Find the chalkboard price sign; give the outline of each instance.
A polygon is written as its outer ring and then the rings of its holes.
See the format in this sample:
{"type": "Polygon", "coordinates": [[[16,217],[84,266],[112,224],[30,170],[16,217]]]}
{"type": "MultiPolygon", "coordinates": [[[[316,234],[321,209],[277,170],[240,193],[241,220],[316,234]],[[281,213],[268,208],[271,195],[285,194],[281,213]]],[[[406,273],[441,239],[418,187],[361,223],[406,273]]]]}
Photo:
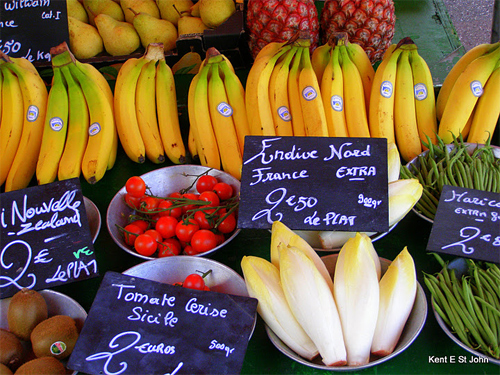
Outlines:
{"type": "Polygon", "coordinates": [[[250,336],[255,324],[257,300],[253,298],[208,291],[198,291],[109,271],[105,274],[75,347],[67,364],[67,368],[90,374],[236,374],[240,372],[250,336]]]}
{"type": "Polygon", "coordinates": [[[1,226],[0,249],[0,298],[10,297],[23,287],[38,290],[98,276],[98,271],[87,217],[79,180],[75,178],[0,194],[1,206],[0,222],[1,226]]]}
{"type": "Polygon", "coordinates": [[[387,140],[380,138],[281,137],[247,136],[245,139],[238,223],[239,228],[269,229],[274,221],[281,221],[293,230],[330,230],[384,232],[388,230],[388,197],[387,140]]]}
{"type": "Polygon", "coordinates": [[[436,214],[427,247],[428,251],[445,253],[468,258],[499,263],[500,259],[500,194],[496,193],[445,185],[442,191],[436,214]]]}
{"type": "Polygon", "coordinates": [[[69,37],[67,15],[67,8],[65,0],[0,0],[0,50],[11,57],[23,57],[34,63],[39,62],[51,61],[50,49],[65,41],[69,43],[69,37]]]}

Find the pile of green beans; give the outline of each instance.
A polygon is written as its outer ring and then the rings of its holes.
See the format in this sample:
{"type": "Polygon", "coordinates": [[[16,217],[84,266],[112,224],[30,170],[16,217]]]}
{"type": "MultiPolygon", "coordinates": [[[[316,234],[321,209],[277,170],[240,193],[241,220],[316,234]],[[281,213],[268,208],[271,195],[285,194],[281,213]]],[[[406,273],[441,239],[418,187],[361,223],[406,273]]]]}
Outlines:
{"type": "Polygon", "coordinates": [[[425,145],[429,151],[418,156],[417,162],[408,166],[404,165],[401,168],[401,178],[417,178],[423,187],[422,196],[414,207],[429,219],[434,219],[442,190],[443,185],[448,185],[500,193],[500,158],[496,158],[493,152],[494,147],[488,142],[483,146],[470,150],[462,137],[454,139],[453,145],[446,145],[439,137],[436,145],[429,140],[425,145]]]}
{"type": "Polygon", "coordinates": [[[431,300],[435,310],[450,329],[459,339],[463,343],[472,349],[496,359],[500,359],[500,350],[499,346],[500,336],[500,269],[496,264],[467,259],[468,272],[459,279],[455,274],[455,269],[448,269],[448,264],[438,254],[433,253],[442,266],[442,271],[434,275],[424,273],[424,281],[432,296],[431,300]]]}

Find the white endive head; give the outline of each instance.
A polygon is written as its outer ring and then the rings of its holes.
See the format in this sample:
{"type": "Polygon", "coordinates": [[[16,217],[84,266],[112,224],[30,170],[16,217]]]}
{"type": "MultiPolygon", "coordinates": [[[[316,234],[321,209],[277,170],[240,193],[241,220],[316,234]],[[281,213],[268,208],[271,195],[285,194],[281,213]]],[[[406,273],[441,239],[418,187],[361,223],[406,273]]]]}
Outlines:
{"type": "Polygon", "coordinates": [[[339,252],[334,275],[334,295],[340,317],[347,354],[347,363],[351,366],[359,366],[369,363],[371,345],[377,320],[377,313],[379,306],[379,281],[375,264],[370,248],[372,245],[370,240],[358,233],[355,237],[348,240],[339,252]]]}
{"type": "Polygon", "coordinates": [[[380,281],[380,300],[377,324],[371,349],[372,353],[379,356],[385,356],[393,352],[402,332],[413,307],[416,295],[417,285],[415,266],[412,258],[406,247],[405,247],[390,265],[380,281]]]}
{"type": "Polygon", "coordinates": [[[388,142],[388,182],[390,182],[398,180],[400,176],[401,160],[400,154],[396,144],[392,142],[388,142]]]}
{"type": "Polygon", "coordinates": [[[310,360],[319,353],[312,341],[298,322],[292,313],[286,299],[281,286],[279,271],[273,264],[263,258],[252,256],[244,256],[241,261],[241,265],[247,289],[250,297],[256,298],[258,301],[257,311],[264,321],[271,329],[288,347],[299,355],[310,360]]]}
{"type": "Polygon", "coordinates": [[[388,187],[389,205],[389,225],[391,226],[397,223],[405,217],[407,213],[411,210],[421,197],[423,191],[423,187],[417,179],[401,179],[390,183],[388,187]]]}

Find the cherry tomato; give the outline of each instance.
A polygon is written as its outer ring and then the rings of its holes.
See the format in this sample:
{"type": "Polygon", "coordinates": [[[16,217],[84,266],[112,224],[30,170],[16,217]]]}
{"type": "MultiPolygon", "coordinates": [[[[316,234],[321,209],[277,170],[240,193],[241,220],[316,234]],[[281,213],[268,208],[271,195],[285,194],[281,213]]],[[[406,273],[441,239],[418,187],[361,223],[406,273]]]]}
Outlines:
{"type": "Polygon", "coordinates": [[[194,233],[199,230],[199,225],[197,221],[192,218],[191,219],[179,221],[177,225],[176,226],[176,234],[177,238],[181,241],[187,242],[191,242],[190,241],[194,233]]]}
{"type": "Polygon", "coordinates": [[[235,213],[230,213],[222,222],[221,221],[217,227],[217,230],[222,233],[226,234],[230,233],[234,231],[236,227],[236,218],[234,214],[235,213]]]}
{"type": "Polygon", "coordinates": [[[209,206],[213,207],[217,207],[219,205],[220,201],[219,197],[218,196],[215,192],[211,191],[205,191],[201,193],[198,199],[201,201],[210,202],[209,206]]]}
{"type": "Polygon", "coordinates": [[[175,198],[181,198],[182,196],[183,195],[179,192],[174,192],[170,193],[168,197],[175,198]]]}
{"type": "Polygon", "coordinates": [[[223,243],[226,239],[224,235],[225,234],[219,233],[216,234],[217,238],[217,246],[223,243]]]}
{"type": "Polygon", "coordinates": [[[184,254],[186,255],[190,255],[192,256],[197,254],[194,250],[191,245],[186,245],[183,249],[184,254]]]}
{"type": "Polygon", "coordinates": [[[194,233],[191,239],[191,245],[194,251],[198,253],[203,253],[212,249],[217,246],[217,237],[212,231],[205,229],[200,229],[194,233]]]}
{"type": "Polygon", "coordinates": [[[205,283],[203,278],[201,275],[193,273],[193,274],[188,275],[183,282],[183,287],[191,289],[200,290],[204,290],[205,286],[205,283]]]}
{"type": "Polygon", "coordinates": [[[213,188],[213,190],[219,197],[221,201],[226,200],[232,197],[233,193],[233,189],[232,186],[226,183],[222,182],[218,182],[213,188]]]}
{"type": "MultiPolygon", "coordinates": [[[[186,193],[182,195],[182,199],[183,198],[196,201],[196,199],[197,201],[199,196],[198,194],[190,193],[186,193]]],[[[196,205],[192,204],[184,204],[186,205],[182,206],[183,213],[186,213],[187,211],[192,209],[196,207],[196,205]]]]}
{"type": "Polygon", "coordinates": [[[133,246],[136,239],[138,235],[143,233],[144,232],[141,228],[134,224],[129,224],[124,227],[124,239],[125,243],[129,246],[133,246]]]}
{"type": "Polygon", "coordinates": [[[146,231],[145,230],[144,234],[151,236],[155,241],[160,242],[164,239],[163,238],[159,232],[157,230],[153,229],[150,229],[146,231]]]}
{"type": "Polygon", "coordinates": [[[217,217],[209,216],[214,213],[214,209],[209,209],[207,210],[199,210],[194,213],[194,218],[198,223],[201,229],[209,229],[213,228],[214,225],[217,217]]]}
{"type": "Polygon", "coordinates": [[[140,206],[140,210],[145,212],[150,213],[154,212],[157,208],[160,202],[158,198],[150,196],[145,196],[141,198],[140,206]]]}
{"type": "Polygon", "coordinates": [[[126,190],[131,196],[140,198],[141,197],[145,194],[146,189],[146,185],[144,181],[141,177],[137,176],[133,176],[128,179],[125,185],[126,190]]]}
{"type": "Polygon", "coordinates": [[[158,257],[175,256],[180,254],[181,250],[181,245],[179,241],[177,239],[173,238],[168,238],[158,244],[158,257]]]}
{"type": "Polygon", "coordinates": [[[141,234],[139,235],[138,235],[134,243],[134,247],[137,252],[142,255],[146,256],[150,256],[154,254],[157,249],[157,242],[150,236],[145,234],[141,234]]]}
{"type": "Polygon", "coordinates": [[[196,183],[196,188],[199,193],[201,193],[205,191],[211,191],[215,185],[218,181],[216,177],[209,175],[204,175],[200,177],[199,177],[196,183]]]}
{"type": "Polygon", "coordinates": [[[133,224],[137,226],[142,229],[143,233],[144,232],[149,229],[149,225],[150,226],[148,221],[140,219],[136,219],[138,220],[134,220],[129,224],[133,224]]]}
{"type": "Polygon", "coordinates": [[[159,216],[172,216],[177,218],[181,217],[183,212],[181,207],[177,207],[171,208],[173,204],[174,204],[172,200],[167,199],[163,199],[159,204],[157,208],[158,211],[159,209],[159,216]]]}
{"type": "Polygon", "coordinates": [[[128,193],[126,193],[124,199],[126,204],[133,209],[139,209],[140,205],[141,197],[135,197],[131,195],[128,193]]]}
{"type": "Polygon", "coordinates": [[[178,219],[172,216],[163,216],[158,219],[158,220],[155,225],[155,228],[160,234],[164,239],[174,237],[176,233],[176,227],[178,223],[178,219]]]}

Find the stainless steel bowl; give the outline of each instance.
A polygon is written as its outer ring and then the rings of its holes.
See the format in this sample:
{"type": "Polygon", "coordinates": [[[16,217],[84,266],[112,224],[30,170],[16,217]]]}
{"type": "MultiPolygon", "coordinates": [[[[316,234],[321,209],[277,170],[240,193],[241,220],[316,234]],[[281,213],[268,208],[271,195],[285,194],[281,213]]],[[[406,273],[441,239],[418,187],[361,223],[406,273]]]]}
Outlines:
{"type": "MultiPolygon", "coordinates": [[[[320,357],[317,357],[311,361],[299,356],[281,341],[266,324],[265,328],[268,336],[277,349],[293,360],[307,366],[319,369],[340,372],[346,372],[362,370],[383,363],[400,354],[410,346],[420,333],[425,323],[428,309],[427,302],[423,288],[417,282],[417,291],[415,301],[411,312],[397,345],[392,353],[384,357],[373,357],[368,364],[360,366],[341,366],[335,367],[331,366],[327,366],[322,362],[320,357]]],[[[327,267],[328,271],[333,275],[338,254],[330,254],[322,258],[327,267]]],[[[391,261],[380,257],[382,273],[386,271],[391,261]]]]}
{"type": "Polygon", "coordinates": [[[101,217],[100,212],[96,205],[92,201],[86,197],[84,197],[84,202],[91,235],[93,244],[98,236],[100,231],[101,225],[101,217]]]}
{"type": "MultiPolygon", "coordinates": [[[[215,176],[218,180],[230,184],[237,195],[240,191],[240,181],[229,174],[219,170],[197,165],[177,165],[163,168],[152,171],[141,176],[147,185],[156,196],[166,196],[170,193],[188,188],[193,184],[198,176],[210,170],[209,174],[215,176]]],[[[146,256],[139,254],[128,246],[124,241],[123,235],[117,226],[124,227],[127,223],[127,219],[134,211],[124,203],[124,198],[126,191],[124,186],[116,194],[111,201],[108,207],[106,220],[109,233],[117,245],[125,251],[137,257],[145,259],[157,259],[154,257],[146,256]]],[[[231,236],[227,238],[225,242],[211,250],[195,256],[203,256],[215,252],[235,238],[239,233],[241,229],[236,229],[231,236]]],[[[197,190],[194,185],[188,192],[193,192],[197,190]]]]}

